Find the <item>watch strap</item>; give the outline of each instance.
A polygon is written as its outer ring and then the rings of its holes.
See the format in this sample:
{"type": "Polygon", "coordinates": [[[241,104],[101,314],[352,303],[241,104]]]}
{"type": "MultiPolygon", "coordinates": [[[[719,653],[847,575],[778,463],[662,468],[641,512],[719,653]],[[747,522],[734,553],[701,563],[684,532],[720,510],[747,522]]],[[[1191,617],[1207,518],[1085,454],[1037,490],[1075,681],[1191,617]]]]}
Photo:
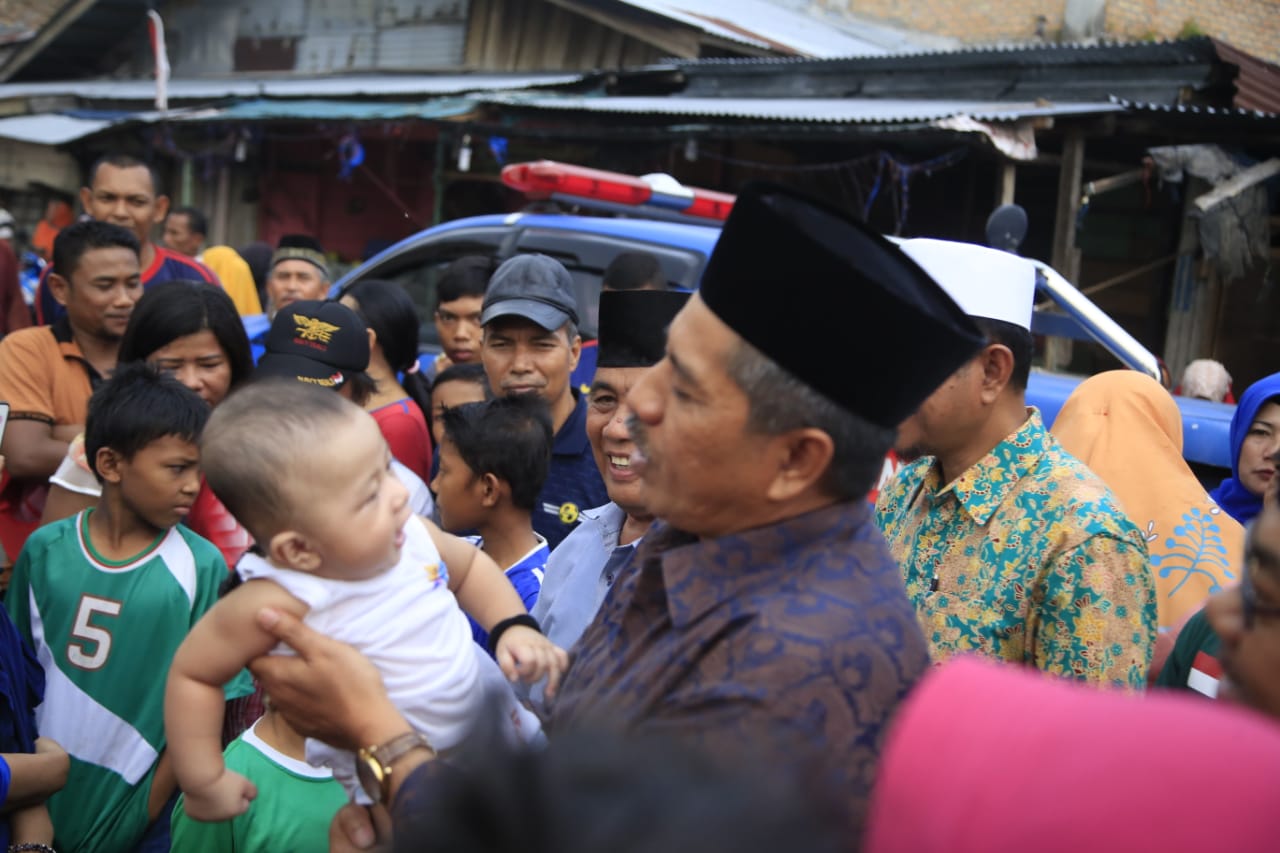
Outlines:
{"type": "Polygon", "coordinates": [[[369,750],[371,754],[382,766],[386,775],[390,774],[392,764],[409,752],[416,748],[425,748],[434,754],[434,750],[425,736],[415,731],[410,731],[397,736],[383,744],[375,746],[369,750]]]}

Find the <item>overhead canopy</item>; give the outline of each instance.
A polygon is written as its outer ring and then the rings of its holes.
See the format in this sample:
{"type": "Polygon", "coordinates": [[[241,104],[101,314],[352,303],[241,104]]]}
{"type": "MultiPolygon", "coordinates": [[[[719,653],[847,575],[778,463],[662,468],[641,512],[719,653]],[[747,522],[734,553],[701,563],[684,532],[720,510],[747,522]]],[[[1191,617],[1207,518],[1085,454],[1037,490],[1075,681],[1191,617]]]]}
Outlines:
{"type": "Polygon", "coordinates": [[[117,122],[107,119],[88,119],[59,114],[37,114],[11,117],[0,119],[0,138],[46,145],[61,145],[97,133],[110,127],[117,122]]]}
{"type": "Polygon", "coordinates": [[[1123,111],[1123,106],[1110,102],[1048,104],[1025,102],[881,99],[859,98],[743,98],[545,95],[507,94],[498,93],[484,96],[485,102],[533,109],[659,115],[695,116],[816,122],[893,124],[930,121],[962,115],[985,121],[1011,121],[1031,117],[1100,114],[1123,111]]]}
{"type": "MultiPolygon", "coordinates": [[[[229,98],[283,98],[394,97],[457,94],[479,91],[523,90],[576,84],[586,79],[586,75],[574,73],[554,74],[459,74],[441,75],[419,74],[382,74],[315,77],[283,76],[239,76],[232,78],[172,79],[167,86],[170,101],[208,101],[229,98]]],[[[63,81],[0,84],[0,100],[39,97],[74,96],[84,101],[147,102],[154,98],[156,84],[150,80],[67,80],[63,81]]]]}

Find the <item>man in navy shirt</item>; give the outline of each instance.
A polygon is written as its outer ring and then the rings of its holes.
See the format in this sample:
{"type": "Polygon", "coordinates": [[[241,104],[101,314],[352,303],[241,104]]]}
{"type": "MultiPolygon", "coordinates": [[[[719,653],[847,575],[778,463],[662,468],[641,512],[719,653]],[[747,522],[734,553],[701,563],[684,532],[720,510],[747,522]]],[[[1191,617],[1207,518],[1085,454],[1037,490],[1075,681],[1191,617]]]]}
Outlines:
{"type": "MultiPolygon", "coordinates": [[[[90,169],[88,183],[80,192],[81,203],[88,218],[121,226],[133,233],[140,243],[141,282],[145,288],[164,281],[189,280],[220,284],[217,278],[207,267],[191,258],[158,245],[151,238],[152,228],[165,220],[171,200],[163,193],[158,171],[146,163],[128,155],[111,154],[98,159],[90,169]]],[[[52,324],[65,315],[65,309],[54,299],[45,281],[50,268],[46,268],[38,287],[36,302],[37,322],[42,325],[52,324]]]]}
{"type": "Polygon", "coordinates": [[[577,524],[580,511],[607,503],[607,494],[586,436],[586,400],[572,388],[570,377],[579,360],[581,344],[578,328],[579,317],[571,277],[563,265],[548,256],[534,254],[517,256],[504,262],[494,273],[485,296],[481,316],[483,331],[481,357],[494,395],[536,393],[548,404],[555,433],[550,469],[533,514],[533,526],[553,550],[577,524]]]}

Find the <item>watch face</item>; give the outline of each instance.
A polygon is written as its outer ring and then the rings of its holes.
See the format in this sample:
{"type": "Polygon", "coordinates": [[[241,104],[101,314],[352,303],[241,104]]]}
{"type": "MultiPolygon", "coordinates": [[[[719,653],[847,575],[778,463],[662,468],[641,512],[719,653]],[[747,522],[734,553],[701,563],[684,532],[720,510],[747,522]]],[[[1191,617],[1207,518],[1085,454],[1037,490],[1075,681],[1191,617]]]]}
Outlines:
{"type": "Polygon", "coordinates": [[[373,755],[362,750],[357,756],[356,765],[357,778],[362,789],[372,802],[376,804],[381,801],[382,788],[381,790],[382,769],[381,765],[373,755]]]}

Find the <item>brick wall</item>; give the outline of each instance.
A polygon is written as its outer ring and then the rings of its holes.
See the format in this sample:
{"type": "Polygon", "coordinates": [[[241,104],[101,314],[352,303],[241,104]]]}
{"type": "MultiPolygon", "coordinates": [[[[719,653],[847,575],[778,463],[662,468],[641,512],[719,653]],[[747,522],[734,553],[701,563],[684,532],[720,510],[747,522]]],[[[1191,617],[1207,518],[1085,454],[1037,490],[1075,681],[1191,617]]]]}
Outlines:
{"type": "Polygon", "coordinates": [[[1150,36],[1173,37],[1190,28],[1225,41],[1252,55],[1274,62],[1280,61],[1280,0],[1107,0],[1106,29],[1111,36],[1136,39],[1150,36]]]}
{"type": "MultiPolygon", "coordinates": [[[[1255,56],[1280,63],[1280,0],[1106,0],[1105,27],[1107,37],[1130,40],[1177,37],[1189,29],[1222,39],[1255,56]]],[[[957,38],[969,44],[1034,40],[1039,16],[1044,16],[1043,29],[1048,40],[1056,40],[1061,32],[1066,0],[882,0],[815,0],[816,5],[832,8],[842,4],[852,13],[931,33],[957,38]]]]}
{"type": "Polygon", "coordinates": [[[1053,37],[1061,26],[1065,0],[834,0],[825,0],[828,8],[843,1],[849,11],[863,16],[901,25],[908,28],[959,39],[967,43],[988,43],[1006,41],[1026,41],[1035,37],[1038,16],[1046,16],[1046,32],[1053,37]]]}

